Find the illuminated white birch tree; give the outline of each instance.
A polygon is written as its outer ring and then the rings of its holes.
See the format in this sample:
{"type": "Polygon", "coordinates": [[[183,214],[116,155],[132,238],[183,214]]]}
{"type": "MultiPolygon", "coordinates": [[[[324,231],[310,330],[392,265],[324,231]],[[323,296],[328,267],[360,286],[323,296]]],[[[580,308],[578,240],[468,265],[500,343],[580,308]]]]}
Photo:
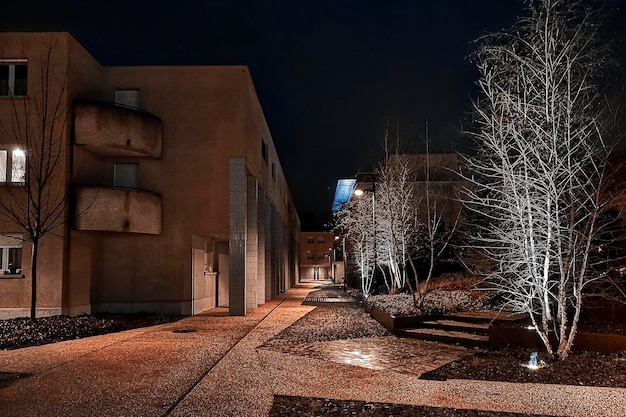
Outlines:
{"type": "Polygon", "coordinates": [[[469,209],[486,217],[477,234],[480,249],[497,265],[490,275],[499,291],[514,310],[528,314],[547,351],[560,359],[566,358],[576,334],[586,287],[600,276],[592,271],[590,263],[600,225],[599,218],[604,206],[599,194],[609,151],[603,139],[602,117],[605,107],[600,83],[606,59],[598,44],[592,12],[580,2],[561,0],[528,0],[529,15],[509,32],[486,36],[480,42],[476,57],[481,95],[475,106],[478,128],[474,135],[480,148],[477,157],[468,160],[470,171],[464,177],[474,185],[467,190],[469,209]]]}
{"type": "Polygon", "coordinates": [[[343,233],[350,243],[350,251],[349,256],[351,261],[355,266],[359,274],[363,294],[365,298],[371,296],[374,277],[374,270],[375,266],[374,257],[374,243],[375,235],[373,219],[374,213],[373,200],[371,192],[366,192],[359,198],[355,198],[348,202],[344,208],[336,213],[336,227],[343,233]]]}
{"type": "MultiPolygon", "coordinates": [[[[415,174],[411,163],[405,156],[396,154],[386,158],[379,166],[376,175],[376,229],[378,262],[384,269],[385,282],[390,293],[395,293],[411,283],[407,278],[407,267],[412,253],[414,253],[421,227],[417,214],[418,205],[415,194],[415,174]]],[[[414,293],[412,287],[410,292],[414,293]]]]}

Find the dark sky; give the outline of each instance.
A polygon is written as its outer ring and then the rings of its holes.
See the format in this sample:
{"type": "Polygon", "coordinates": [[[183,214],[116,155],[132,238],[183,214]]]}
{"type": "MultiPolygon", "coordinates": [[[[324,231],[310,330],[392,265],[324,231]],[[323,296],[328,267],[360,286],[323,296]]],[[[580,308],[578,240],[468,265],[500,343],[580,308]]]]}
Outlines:
{"type": "Polygon", "coordinates": [[[353,177],[357,171],[369,170],[382,153],[381,143],[386,125],[400,126],[400,136],[405,143],[416,145],[423,136],[425,120],[429,122],[434,152],[462,149],[468,145],[460,136],[461,120],[468,109],[476,74],[467,58],[473,49],[471,41],[484,33],[510,27],[524,11],[517,0],[216,0],[141,1],[125,0],[24,0],[4,3],[0,16],[0,31],[67,30],[104,65],[214,65],[243,64],[249,67],[291,191],[299,211],[330,210],[336,179],[353,177]]]}

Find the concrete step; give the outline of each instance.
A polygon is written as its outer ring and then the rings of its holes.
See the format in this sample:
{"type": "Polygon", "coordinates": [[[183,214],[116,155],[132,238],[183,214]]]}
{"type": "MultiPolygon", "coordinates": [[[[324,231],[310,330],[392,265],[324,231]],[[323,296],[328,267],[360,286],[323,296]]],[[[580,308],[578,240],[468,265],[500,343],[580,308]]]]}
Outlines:
{"type": "Polygon", "coordinates": [[[526,319],[528,315],[524,313],[515,313],[500,311],[479,311],[475,312],[452,313],[445,316],[452,320],[476,323],[486,323],[491,324],[495,322],[514,322],[526,319]]]}
{"type": "Polygon", "coordinates": [[[442,317],[415,323],[410,327],[398,329],[393,333],[400,337],[407,337],[425,340],[438,341],[438,342],[461,345],[469,347],[489,347],[489,330],[491,325],[495,323],[512,322],[526,319],[528,315],[499,311],[481,311],[477,312],[452,313],[442,317]]]}
{"type": "Polygon", "coordinates": [[[481,323],[461,321],[456,320],[440,319],[441,320],[426,321],[421,323],[420,328],[423,327],[434,329],[438,329],[451,331],[455,331],[485,335],[488,335],[490,325],[487,323],[481,323]]]}
{"type": "Polygon", "coordinates": [[[435,341],[460,345],[470,347],[488,347],[489,343],[489,337],[485,335],[479,335],[471,333],[456,331],[451,331],[439,329],[423,328],[416,328],[412,329],[404,329],[397,331],[397,335],[401,337],[413,338],[423,340],[435,341]]]}

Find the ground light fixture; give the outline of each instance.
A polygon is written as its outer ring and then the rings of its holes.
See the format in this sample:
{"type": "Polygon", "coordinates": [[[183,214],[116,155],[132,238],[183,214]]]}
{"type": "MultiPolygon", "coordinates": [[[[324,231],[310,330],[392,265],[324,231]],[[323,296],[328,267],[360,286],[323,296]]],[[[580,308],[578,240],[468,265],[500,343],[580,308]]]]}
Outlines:
{"type": "Polygon", "coordinates": [[[537,370],[542,368],[546,365],[545,361],[541,360],[538,361],[538,353],[533,351],[530,355],[529,361],[527,364],[523,364],[521,365],[531,370],[537,370]]]}

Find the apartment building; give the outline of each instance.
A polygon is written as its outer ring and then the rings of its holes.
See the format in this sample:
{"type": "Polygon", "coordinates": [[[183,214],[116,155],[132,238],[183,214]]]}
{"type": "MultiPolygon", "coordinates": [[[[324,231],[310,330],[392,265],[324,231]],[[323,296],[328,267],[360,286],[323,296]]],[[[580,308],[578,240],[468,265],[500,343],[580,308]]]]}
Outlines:
{"type": "MultiPolygon", "coordinates": [[[[15,127],[34,124],[43,104],[55,103],[60,111],[54,127],[60,149],[49,186],[65,199],[59,225],[41,240],[37,270],[37,315],[107,312],[154,312],[172,314],[196,314],[217,306],[227,306],[231,315],[243,315],[296,283],[299,270],[299,220],[248,69],[244,66],[176,66],[106,67],[99,63],[68,33],[0,33],[0,170],[0,200],[9,201],[11,195],[28,185],[30,168],[38,159],[31,142],[27,147],[15,127]]],[[[28,315],[30,304],[33,246],[23,228],[4,219],[0,224],[0,318],[28,315]]]]}
{"type": "Polygon", "coordinates": [[[334,237],[331,232],[300,232],[300,279],[305,281],[318,280],[326,280],[334,278],[333,270],[334,260],[334,237]]]}

